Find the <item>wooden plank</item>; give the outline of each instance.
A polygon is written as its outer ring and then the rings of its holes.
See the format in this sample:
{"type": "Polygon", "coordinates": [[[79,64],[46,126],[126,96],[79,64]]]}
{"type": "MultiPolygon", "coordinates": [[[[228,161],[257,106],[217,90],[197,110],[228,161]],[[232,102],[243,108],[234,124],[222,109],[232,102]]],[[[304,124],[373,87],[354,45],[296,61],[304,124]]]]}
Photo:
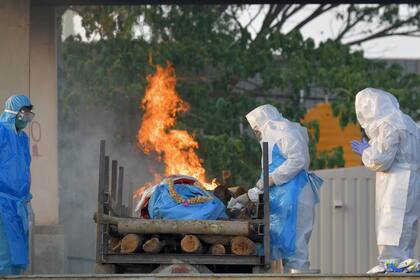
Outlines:
{"type": "Polygon", "coordinates": [[[126,216],[126,213],[123,212],[122,198],[123,196],[123,189],[124,171],[124,167],[119,167],[118,177],[117,194],[117,198],[116,209],[120,216],[126,216]]]}
{"type": "MultiPolygon", "coordinates": [[[[110,196],[110,200],[114,203],[116,200],[117,192],[116,194],[117,189],[118,167],[118,161],[116,160],[112,160],[111,171],[111,177],[110,196]]],[[[112,203],[111,204],[112,206],[112,203]]]]}
{"type": "Polygon", "coordinates": [[[103,193],[104,205],[104,214],[109,214],[109,204],[110,202],[109,197],[109,193],[110,177],[109,179],[110,173],[110,157],[105,155],[105,166],[103,175],[104,179],[104,184],[102,192],[103,193]]]}
{"type": "Polygon", "coordinates": [[[174,264],[178,263],[199,264],[210,264],[233,265],[262,265],[263,263],[262,258],[257,256],[248,256],[226,255],[221,255],[215,256],[207,254],[149,254],[142,253],[138,254],[108,254],[105,259],[105,263],[136,264],[174,264]]]}
{"type": "Polygon", "coordinates": [[[130,217],[131,217],[133,212],[133,196],[134,192],[131,186],[130,187],[130,191],[128,193],[128,199],[127,216],[130,217]]]}

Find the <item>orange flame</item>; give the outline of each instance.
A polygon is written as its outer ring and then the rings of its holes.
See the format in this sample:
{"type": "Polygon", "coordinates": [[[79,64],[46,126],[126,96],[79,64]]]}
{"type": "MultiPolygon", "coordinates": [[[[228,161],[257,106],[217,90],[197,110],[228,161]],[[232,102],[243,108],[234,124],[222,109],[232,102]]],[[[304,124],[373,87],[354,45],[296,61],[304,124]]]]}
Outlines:
{"type": "Polygon", "coordinates": [[[185,130],[177,130],[172,128],[176,123],[178,113],[182,113],[187,111],[189,107],[179,96],[176,91],[176,79],[175,70],[169,62],[166,68],[159,65],[156,66],[156,74],[147,76],[148,85],[143,99],[141,105],[145,113],[143,117],[137,137],[138,143],[146,154],[153,152],[157,153],[158,159],[163,161],[165,165],[165,175],[180,174],[191,176],[197,178],[209,190],[213,189],[218,185],[214,179],[211,183],[207,182],[203,165],[201,160],[196,153],[196,150],[199,146],[197,141],[185,130]]]}

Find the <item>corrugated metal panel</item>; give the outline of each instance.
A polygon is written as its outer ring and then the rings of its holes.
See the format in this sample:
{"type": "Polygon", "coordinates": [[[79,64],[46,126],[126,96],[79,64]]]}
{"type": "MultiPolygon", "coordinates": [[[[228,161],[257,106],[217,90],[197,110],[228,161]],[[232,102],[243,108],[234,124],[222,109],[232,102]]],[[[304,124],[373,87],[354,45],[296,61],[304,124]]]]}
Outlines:
{"type": "MultiPolygon", "coordinates": [[[[320,269],[322,273],[364,273],[376,264],[377,252],[375,228],[375,173],[370,171],[363,167],[346,168],[316,171],[325,181],[321,191],[321,201],[316,210],[316,219],[310,243],[310,252],[311,268],[320,269]]],[[[419,237],[418,239],[415,258],[420,256],[419,237]]]]}

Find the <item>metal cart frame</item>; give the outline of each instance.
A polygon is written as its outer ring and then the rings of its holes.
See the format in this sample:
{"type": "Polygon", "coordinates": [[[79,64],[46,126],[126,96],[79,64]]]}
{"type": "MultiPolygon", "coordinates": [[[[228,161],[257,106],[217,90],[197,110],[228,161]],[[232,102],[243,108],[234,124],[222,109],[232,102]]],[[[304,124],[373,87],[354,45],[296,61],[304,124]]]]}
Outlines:
{"type": "MultiPolygon", "coordinates": [[[[257,214],[253,222],[256,226],[255,229],[257,234],[261,236],[264,247],[264,256],[239,256],[230,254],[217,256],[205,254],[167,254],[163,253],[155,254],[146,253],[126,254],[111,252],[109,245],[111,225],[107,223],[101,218],[105,215],[121,217],[130,217],[133,207],[131,198],[128,206],[123,204],[123,199],[124,167],[118,165],[118,160],[111,160],[106,154],[106,145],[105,140],[100,140],[98,198],[97,211],[95,215],[95,219],[97,224],[96,249],[96,259],[97,265],[107,266],[118,265],[149,264],[158,264],[163,265],[185,263],[193,265],[208,265],[212,264],[229,265],[242,265],[257,266],[261,268],[269,269],[271,262],[270,252],[269,215],[269,203],[263,203],[269,201],[268,180],[268,142],[263,142],[263,172],[264,194],[260,195],[260,202],[257,206],[257,214]]],[[[128,196],[132,197],[131,192],[128,196]]]]}

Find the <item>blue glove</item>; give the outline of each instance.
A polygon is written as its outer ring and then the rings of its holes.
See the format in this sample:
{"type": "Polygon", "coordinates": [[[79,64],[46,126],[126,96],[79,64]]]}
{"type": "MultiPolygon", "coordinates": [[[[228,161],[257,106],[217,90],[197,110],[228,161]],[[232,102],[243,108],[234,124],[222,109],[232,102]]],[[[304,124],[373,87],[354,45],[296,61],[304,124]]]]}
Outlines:
{"type": "Polygon", "coordinates": [[[370,147],[370,146],[364,137],[362,140],[362,142],[355,140],[352,141],[352,148],[353,152],[354,152],[360,155],[361,156],[366,148],[370,147]]]}

